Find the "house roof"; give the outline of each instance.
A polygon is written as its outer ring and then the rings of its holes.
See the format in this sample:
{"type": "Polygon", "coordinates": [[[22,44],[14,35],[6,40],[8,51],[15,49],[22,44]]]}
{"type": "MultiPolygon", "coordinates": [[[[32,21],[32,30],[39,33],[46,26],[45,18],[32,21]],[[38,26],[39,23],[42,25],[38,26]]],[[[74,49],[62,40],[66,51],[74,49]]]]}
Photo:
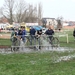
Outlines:
{"type": "Polygon", "coordinates": [[[54,18],[44,17],[46,18],[41,18],[44,19],[56,19],[54,18]]]}

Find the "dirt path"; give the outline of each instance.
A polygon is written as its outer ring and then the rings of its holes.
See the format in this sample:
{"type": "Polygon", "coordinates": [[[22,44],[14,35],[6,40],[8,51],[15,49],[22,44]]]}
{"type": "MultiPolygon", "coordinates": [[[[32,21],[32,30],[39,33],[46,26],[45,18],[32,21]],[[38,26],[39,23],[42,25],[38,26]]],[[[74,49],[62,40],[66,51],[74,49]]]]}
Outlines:
{"type": "Polygon", "coordinates": [[[10,39],[10,36],[12,35],[8,34],[0,34],[0,38],[10,39]]]}

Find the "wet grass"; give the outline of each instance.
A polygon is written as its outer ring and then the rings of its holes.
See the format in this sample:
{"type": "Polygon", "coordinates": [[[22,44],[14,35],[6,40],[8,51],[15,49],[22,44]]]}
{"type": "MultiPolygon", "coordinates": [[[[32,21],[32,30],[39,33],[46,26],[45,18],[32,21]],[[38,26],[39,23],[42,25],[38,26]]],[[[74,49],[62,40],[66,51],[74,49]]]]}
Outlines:
{"type": "MultiPolygon", "coordinates": [[[[3,54],[5,55],[1,54],[0,55],[0,75],[75,75],[75,58],[72,59],[67,61],[63,61],[56,63],[54,63],[54,59],[58,59],[56,58],[62,56],[67,55],[71,54],[68,52],[58,53],[60,52],[52,52],[40,53],[36,52],[38,53],[31,53],[25,54],[27,53],[23,53],[15,54],[17,53],[11,54],[3,54]]],[[[70,52],[73,53],[75,53],[75,52],[70,52]]]]}
{"type": "MultiPolygon", "coordinates": [[[[42,52],[28,53],[21,53],[5,54],[0,54],[0,75],[75,75],[75,57],[69,60],[63,60],[59,62],[55,63],[55,60],[57,60],[59,56],[60,57],[71,55],[74,55],[75,53],[75,51],[58,52],[53,51],[55,52],[49,51],[51,52],[46,52],[40,53],[42,52]]],[[[66,41],[64,37],[62,38],[60,38],[60,45],[63,46],[68,47],[66,46],[70,47],[74,47],[75,45],[72,38],[74,37],[70,37],[69,39],[69,43],[68,44],[64,42],[66,41]],[[72,42],[73,44],[70,43],[72,42]]],[[[11,43],[10,39],[0,39],[0,43],[3,45],[10,45],[11,43]]],[[[71,31],[69,34],[72,35],[71,31]]]]}
{"type": "Polygon", "coordinates": [[[11,46],[11,40],[9,39],[4,39],[0,38],[0,45],[9,46],[11,46]]]}

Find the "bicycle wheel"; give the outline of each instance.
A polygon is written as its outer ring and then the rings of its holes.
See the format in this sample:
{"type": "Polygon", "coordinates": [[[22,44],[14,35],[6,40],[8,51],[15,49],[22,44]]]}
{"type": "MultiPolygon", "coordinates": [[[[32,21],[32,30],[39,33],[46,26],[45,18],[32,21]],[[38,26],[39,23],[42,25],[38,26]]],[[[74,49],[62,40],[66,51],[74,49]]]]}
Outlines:
{"type": "Polygon", "coordinates": [[[57,37],[53,37],[51,40],[51,43],[52,47],[58,47],[59,45],[59,41],[57,37]]]}
{"type": "Polygon", "coordinates": [[[12,50],[13,51],[15,51],[19,49],[19,46],[20,42],[17,38],[13,38],[14,40],[13,42],[12,40],[12,47],[13,45],[12,50]],[[17,40],[15,40],[15,39],[16,39],[17,40]]]}
{"type": "Polygon", "coordinates": [[[25,46],[30,46],[30,38],[31,37],[27,36],[26,36],[25,40],[26,38],[25,46]]]}

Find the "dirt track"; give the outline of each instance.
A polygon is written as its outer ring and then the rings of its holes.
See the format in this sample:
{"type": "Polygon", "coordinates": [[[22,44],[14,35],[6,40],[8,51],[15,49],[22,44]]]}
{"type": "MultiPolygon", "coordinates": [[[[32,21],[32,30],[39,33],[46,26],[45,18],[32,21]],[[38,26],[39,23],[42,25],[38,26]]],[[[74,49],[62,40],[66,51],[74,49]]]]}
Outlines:
{"type": "Polygon", "coordinates": [[[62,28],[67,29],[74,29],[75,27],[75,25],[71,26],[65,26],[62,28]]]}
{"type": "Polygon", "coordinates": [[[0,34],[0,38],[10,39],[10,36],[12,35],[8,34],[0,34]]]}

